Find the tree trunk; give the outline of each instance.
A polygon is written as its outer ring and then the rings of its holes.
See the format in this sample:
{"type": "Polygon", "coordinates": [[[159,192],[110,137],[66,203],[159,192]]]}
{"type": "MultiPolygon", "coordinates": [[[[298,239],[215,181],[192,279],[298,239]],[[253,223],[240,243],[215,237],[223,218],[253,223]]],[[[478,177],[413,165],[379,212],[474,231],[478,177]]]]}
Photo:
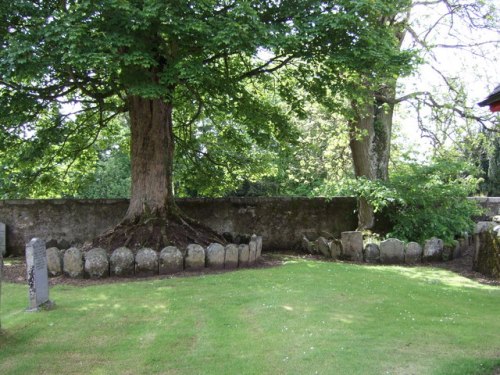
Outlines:
{"type": "MultiPolygon", "coordinates": [[[[356,177],[364,177],[370,180],[387,180],[390,154],[394,105],[395,93],[395,82],[394,85],[385,88],[378,94],[373,93],[372,100],[367,103],[361,104],[353,103],[353,108],[356,114],[355,119],[351,121],[350,134],[350,145],[356,177]],[[375,99],[382,96],[385,99],[375,99]]],[[[369,203],[361,196],[358,211],[358,229],[369,229],[373,227],[374,223],[374,214],[373,209],[369,203]]]]}
{"type": "Polygon", "coordinates": [[[135,96],[130,96],[128,101],[131,125],[131,177],[132,183],[130,203],[125,219],[134,222],[145,215],[167,215],[175,210],[172,175],[173,171],[174,145],[172,119],[172,104],[164,102],[160,99],[146,99],[135,96]]]}
{"type": "Polygon", "coordinates": [[[147,99],[136,96],[129,96],[128,101],[131,124],[131,171],[132,183],[130,203],[125,218],[118,226],[103,234],[94,240],[92,246],[102,247],[111,251],[119,247],[124,246],[134,249],[149,247],[159,251],[166,246],[176,246],[181,249],[188,245],[193,243],[205,246],[214,241],[225,245],[225,240],[213,230],[183,214],[177,207],[174,200],[173,181],[174,142],[172,115],[173,105],[160,99],[147,99]]]}

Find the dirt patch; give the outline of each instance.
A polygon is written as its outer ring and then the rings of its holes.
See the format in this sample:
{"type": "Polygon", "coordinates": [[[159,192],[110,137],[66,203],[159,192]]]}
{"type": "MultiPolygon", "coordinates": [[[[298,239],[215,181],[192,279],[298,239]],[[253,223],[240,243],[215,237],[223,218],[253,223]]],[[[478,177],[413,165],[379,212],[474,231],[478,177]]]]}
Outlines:
{"type": "MultiPolygon", "coordinates": [[[[144,277],[109,277],[101,279],[73,279],[68,277],[62,276],[53,277],[49,278],[49,286],[60,285],[87,286],[94,285],[114,283],[132,282],[148,280],[163,279],[167,279],[175,277],[190,277],[213,274],[220,274],[228,272],[238,272],[239,270],[250,269],[275,267],[283,264],[284,256],[272,254],[262,254],[261,258],[249,267],[240,269],[222,270],[213,270],[206,268],[201,271],[197,271],[189,272],[185,271],[176,273],[171,275],[159,275],[144,277]]],[[[26,283],[26,267],[24,258],[9,258],[4,260],[3,277],[3,281],[22,284],[26,283]]]]}
{"type": "MultiPolygon", "coordinates": [[[[211,274],[219,274],[227,272],[237,272],[243,269],[229,270],[211,270],[207,268],[202,271],[190,272],[181,272],[170,275],[161,275],[146,277],[132,277],[128,278],[120,277],[111,277],[100,279],[73,279],[63,276],[53,277],[49,279],[49,284],[54,285],[63,284],[79,286],[85,286],[111,283],[173,278],[174,277],[190,277],[211,274]]],[[[427,267],[434,267],[448,270],[470,279],[486,285],[496,285],[500,286],[500,280],[493,279],[472,270],[473,248],[469,247],[462,257],[451,261],[443,262],[424,263],[422,266],[427,267]]],[[[324,257],[317,255],[307,255],[290,252],[291,253],[270,253],[262,254],[261,258],[253,265],[247,268],[266,268],[279,266],[283,264],[285,260],[292,258],[313,259],[327,261],[324,257]]],[[[15,283],[26,283],[26,269],[24,258],[6,258],[4,267],[3,280],[15,283]]],[[[358,263],[356,264],[370,266],[365,263],[358,263]]]]}

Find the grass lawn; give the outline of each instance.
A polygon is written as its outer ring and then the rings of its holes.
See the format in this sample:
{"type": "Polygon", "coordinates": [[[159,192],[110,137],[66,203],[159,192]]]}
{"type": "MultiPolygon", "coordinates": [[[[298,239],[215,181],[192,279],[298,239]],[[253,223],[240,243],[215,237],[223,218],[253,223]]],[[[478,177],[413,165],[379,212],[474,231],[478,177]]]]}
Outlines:
{"type": "Polygon", "coordinates": [[[1,317],[3,333],[0,337],[0,374],[308,374],[491,374],[500,364],[500,287],[485,286],[443,270],[426,268],[372,267],[340,263],[290,259],[283,267],[243,270],[222,274],[80,287],[61,285],[51,288],[51,298],[57,305],[55,310],[36,313],[24,313],[28,303],[27,288],[19,284],[2,283],[1,317]]]}

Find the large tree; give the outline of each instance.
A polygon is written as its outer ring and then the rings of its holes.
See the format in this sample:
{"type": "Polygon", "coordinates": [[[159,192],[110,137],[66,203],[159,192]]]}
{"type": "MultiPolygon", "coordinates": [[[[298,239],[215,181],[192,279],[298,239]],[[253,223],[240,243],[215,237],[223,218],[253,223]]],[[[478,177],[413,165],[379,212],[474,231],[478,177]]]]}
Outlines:
{"type": "MultiPolygon", "coordinates": [[[[372,21],[391,1],[360,1],[353,5],[350,1],[308,1],[152,0],[20,0],[0,3],[0,113],[3,145],[13,150],[26,144],[32,145],[19,156],[29,161],[45,155],[44,164],[24,163],[36,167],[31,171],[21,171],[29,179],[40,178],[49,165],[66,162],[66,158],[77,158],[120,113],[127,113],[130,119],[132,188],[129,208],[122,223],[101,240],[113,244],[162,246],[170,243],[205,242],[213,240],[215,235],[183,215],[177,208],[173,199],[174,111],[183,107],[185,123],[194,123],[204,111],[209,111],[206,101],[230,111],[242,104],[250,108],[239,112],[239,121],[258,128],[261,117],[250,114],[259,110],[259,103],[246,88],[247,82],[271,74],[294,61],[304,62],[324,54],[339,56],[338,62],[350,61],[352,72],[377,59],[376,53],[356,61],[356,56],[362,56],[363,40],[368,37],[373,42],[384,28],[372,21]]],[[[380,53],[384,52],[384,43],[380,43],[380,53]]]]}
{"type": "MultiPolygon", "coordinates": [[[[479,40],[473,34],[496,30],[498,22],[493,2],[462,0],[444,0],[422,1],[407,1],[406,8],[394,9],[394,13],[379,19],[380,25],[388,25],[393,35],[387,39],[395,50],[411,50],[419,54],[421,63],[429,64],[437,73],[436,77],[446,87],[449,102],[438,102],[430,91],[418,90],[413,92],[398,93],[398,81],[408,70],[397,71],[388,69],[389,75],[378,75],[378,79],[371,79],[372,75],[360,76],[357,82],[353,81],[354,87],[351,96],[351,147],[355,176],[369,179],[385,181],[389,178],[389,165],[395,105],[410,100],[431,109],[434,113],[449,110],[454,120],[458,118],[485,124],[485,119],[475,112],[473,106],[464,103],[464,90],[457,90],[456,78],[451,77],[436,67],[439,62],[446,65],[436,53],[440,49],[464,49],[479,56],[487,57],[479,51],[483,46],[498,44],[498,40],[488,35],[479,40]]],[[[374,224],[373,208],[365,199],[361,197],[359,211],[359,228],[364,229],[371,228],[374,224]]],[[[436,117],[430,121],[439,122],[436,117]]]]}

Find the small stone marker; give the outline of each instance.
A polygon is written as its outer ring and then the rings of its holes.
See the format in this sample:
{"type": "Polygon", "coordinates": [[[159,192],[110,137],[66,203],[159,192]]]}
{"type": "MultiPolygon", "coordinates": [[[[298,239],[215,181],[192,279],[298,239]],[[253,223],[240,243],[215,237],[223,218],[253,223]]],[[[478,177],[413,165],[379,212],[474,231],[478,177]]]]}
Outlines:
{"type": "Polygon", "coordinates": [[[82,253],[77,247],[73,247],[67,250],[66,250],[63,256],[63,273],[67,276],[71,278],[83,278],[84,270],[83,257],[82,253]]]}
{"type": "Polygon", "coordinates": [[[113,276],[130,276],[134,274],[135,268],[135,259],[134,255],[132,251],[126,247],[120,247],[114,250],[110,258],[110,274],[113,276]]]}
{"type": "Polygon", "coordinates": [[[173,246],[167,246],[161,250],[159,257],[159,274],[162,275],[166,274],[170,274],[182,271],[184,268],[184,258],[182,253],[177,247],[173,246]]]}
{"type": "Polygon", "coordinates": [[[5,224],[0,222],[0,254],[3,258],[6,254],[6,228],[5,224]]]}
{"type": "Polygon", "coordinates": [[[341,241],[337,239],[333,239],[329,244],[330,252],[332,258],[334,259],[338,259],[342,254],[342,245],[341,241]]]}
{"type": "Polygon", "coordinates": [[[59,249],[55,247],[51,247],[47,249],[46,250],[48,270],[49,276],[53,277],[54,276],[58,276],[62,274],[62,258],[61,253],[59,249]]]}
{"type": "Polygon", "coordinates": [[[251,239],[249,243],[249,253],[250,251],[249,259],[249,263],[251,264],[255,262],[257,253],[257,242],[253,239],[251,239]]]}
{"type": "Polygon", "coordinates": [[[380,249],[378,245],[374,243],[367,243],[365,247],[364,256],[365,262],[375,264],[380,262],[380,249]]]}
{"type": "Polygon", "coordinates": [[[137,253],[135,257],[135,276],[148,276],[157,275],[159,272],[158,254],[153,249],[149,248],[141,248],[137,253]]]}
{"type": "Polygon", "coordinates": [[[29,306],[27,311],[39,311],[40,308],[50,308],[53,304],[49,299],[48,271],[47,264],[45,242],[38,238],[33,238],[26,246],[26,258],[27,278],[29,290],[29,306]]]}
{"type": "Polygon", "coordinates": [[[203,247],[197,244],[191,244],[187,246],[185,261],[185,269],[189,271],[198,270],[202,270],[205,266],[205,251],[203,247]]]}
{"type": "Polygon", "coordinates": [[[109,262],[106,250],[99,248],[93,248],[86,253],[84,257],[85,258],[84,267],[84,271],[86,276],[92,279],[97,279],[107,277],[109,276],[109,262]]]}
{"type": "Polygon", "coordinates": [[[256,254],[256,258],[259,259],[261,257],[263,241],[262,238],[262,236],[257,236],[256,241],[256,247],[257,245],[256,254]]]}
{"type": "Polygon", "coordinates": [[[220,269],[224,268],[225,253],[225,249],[221,244],[217,243],[211,243],[206,250],[206,267],[220,269]]]}
{"type": "Polygon", "coordinates": [[[238,247],[238,259],[239,267],[244,267],[248,266],[249,262],[250,252],[249,245],[247,244],[240,244],[238,247]]]}
{"type": "Polygon", "coordinates": [[[325,238],[320,236],[316,241],[316,245],[321,254],[326,257],[329,258],[331,257],[330,248],[328,242],[325,238]]]}
{"type": "Polygon", "coordinates": [[[440,239],[434,237],[429,240],[426,240],[424,245],[423,254],[423,260],[428,261],[438,261],[442,260],[443,246],[443,241],[440,239]]]}
{"type": "Polygon", "coordinates": [[[392,238],[388,238],[388,239],[380,243],[380,262],[383,264],[399,264],[404,262],[404,243],[398,239],[392,238]]]}
{"type": "Polygon", "coordinates": [[[345,259],[355,261],[363,261],[363,243],[362,232],[358,231],[347,231],[341,233],[341,238],[343,254],[342,254],[345,259]]]}
{"type": "Polygon", "coordinates": [[[224,268],[228,269],[237,268],[238,266],[238,246],[235,244],[228,244],[225,248],[225,253],[224,268]]]}
{"type": "Polygon", "coordinates": [[[421,245],[415,242],[410,242],[406,244],[405,253],[405,263],[408,264],[420,263],[422,258],[422,249],[421,245]]]}

